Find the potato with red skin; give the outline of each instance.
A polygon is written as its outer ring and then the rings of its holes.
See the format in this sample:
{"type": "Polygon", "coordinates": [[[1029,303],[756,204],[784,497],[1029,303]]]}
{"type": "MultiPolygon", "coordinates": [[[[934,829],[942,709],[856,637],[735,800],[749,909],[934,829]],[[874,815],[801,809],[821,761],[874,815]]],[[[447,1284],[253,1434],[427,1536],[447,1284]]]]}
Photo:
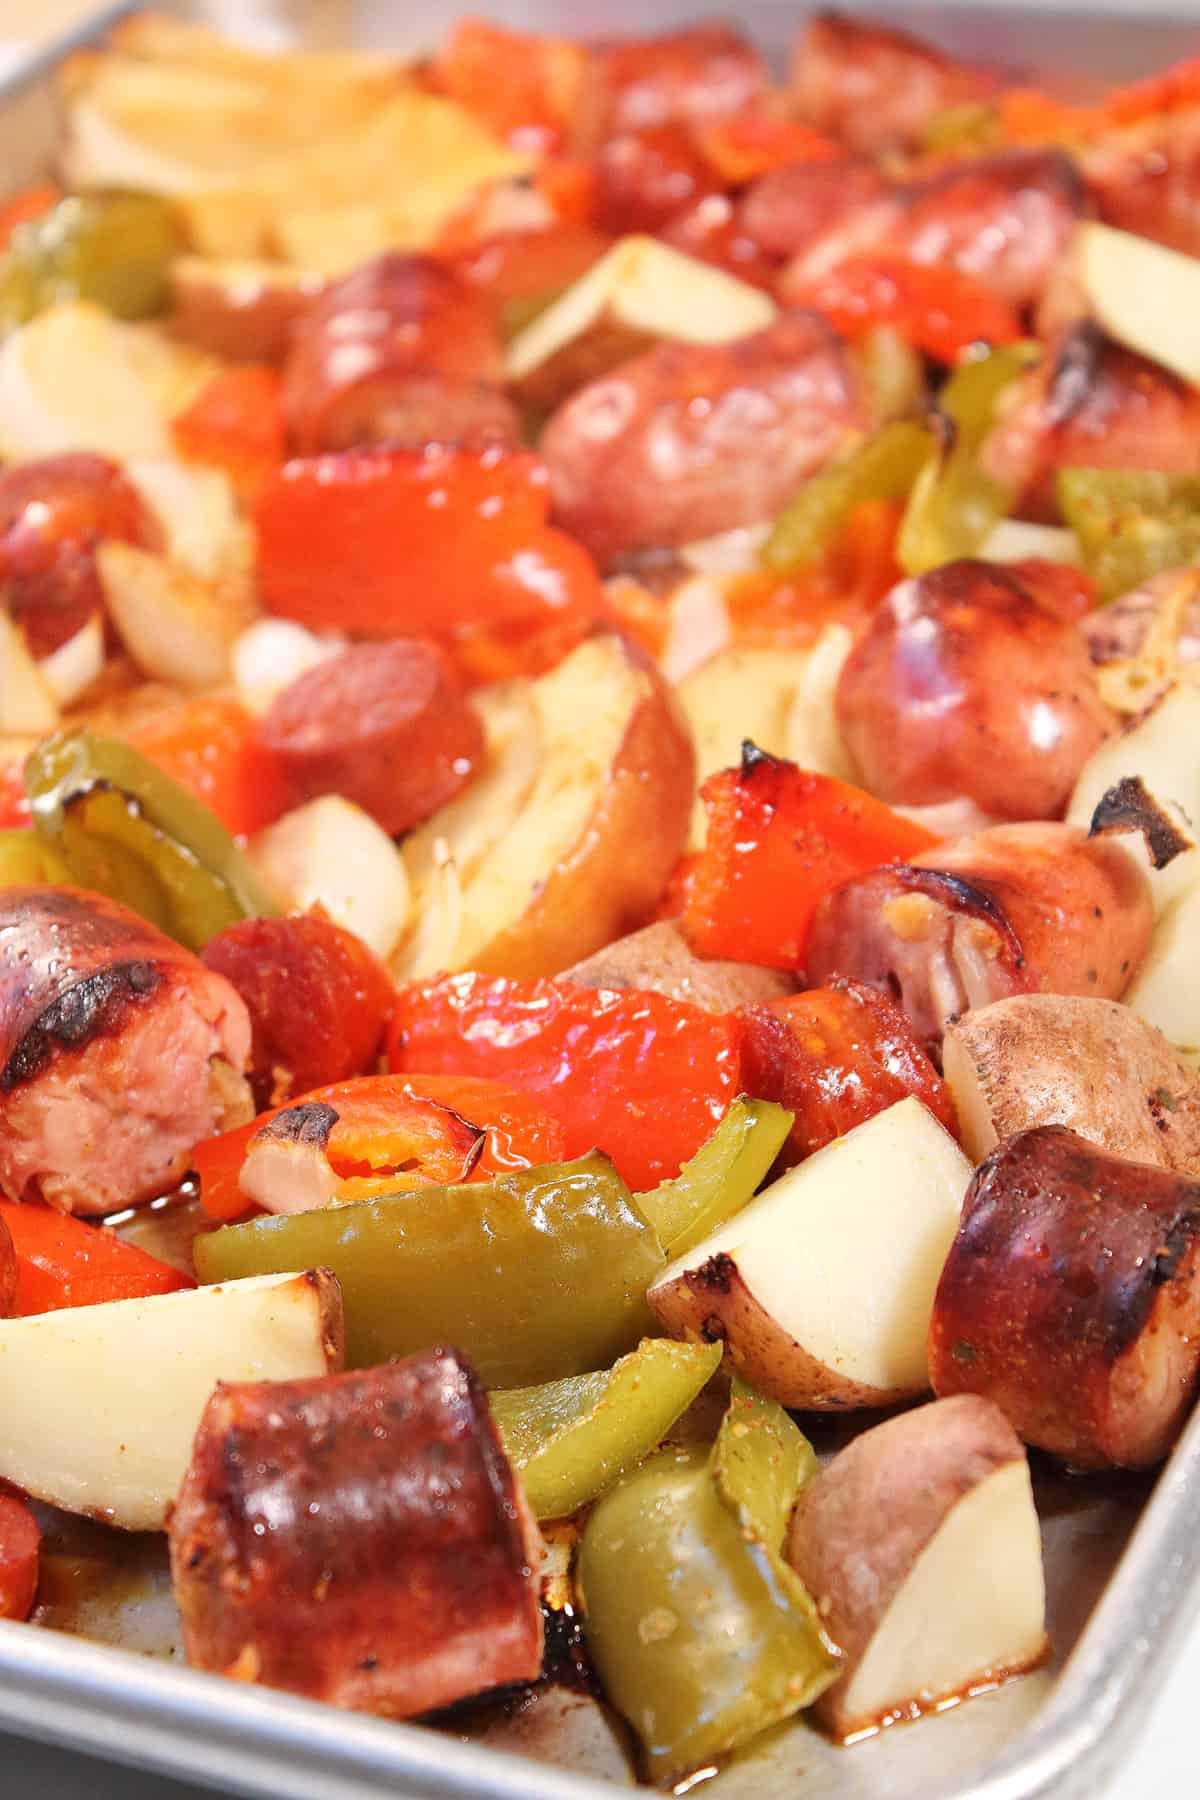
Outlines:
{"type": "Polygon", "coordinates": [[[799,311],[746,338],[722,346],[663,343],[576,392],[552,415],[541,440],[558,521],[604,562],[634,550],[681,544],[773,516],[801,483],[831,459],[850,432],[869,427],[868,402],[845,346],[818,315],[799,311]]]}
{"type": "Polygon", "coordinates": [[[607,140],[595,158],[595,218],[602,229],[617,236],[629,233],[656,233],[684,209],[722,188],[712,169],[696,147],[691,134],[678,124],[666,124],[640,131],[623,133],[607,140]]]}
{"type": "Polygon", "coordinates": [[[354,645],[310,669],[278,694],[260,725],[261,741],[278,757],[297,804],[330,792],[355,802],[394,837],[421,822],[460,791],[484,755],[483,729],[478,715],[461,692],[446,653],[426,639],[395,639],[384,643],[354,645]]]}
{"type": "Polygon", "coordinates": [[[1019,1133],[1003,1142],[976,1171],[963,1205],[962,1221],[939,1282],[929,1337],[930,1374],[937,1394],[978,1393],[995,1400],[1027,1443],[1046,1449],[1078,1468],[1149,1467],[1163,1458],[1183,1426],[1200,1374],[1200,1184],[1186,1176],[1111,1156],[1062,1126],[1046,1126],[1019,1133]]]}
{"type": "Polygon", "coordinates": [[[985,98],[997,87],[997,78],[987,71],[963,64],[914,36],[875,21],[858,20],[836,11],[822,11],[812,18],[798,38],[793,51],[789,88],[799,116],[810,125],[870,155],[890,148],[921,148],[927,125],[939,112],[985,98]]]}
{"type": "Polygon", "coordinates": [[[1102,700],[1083,638],[1073,624],[1054,615],[1011,570],[984,562],[966,560],[943,565],[897,585],[878,608],[843,665],[836,692],[836,715],[842,739],[867,789],[894,805],[922,806],[965,797],[996,819],[1033,820],[1061,817],[1083,765],[1115,727],[1115,718],[1102,700]]]}
{"type": "Polygon", "coordinates": [[[185,1652],[191,1665],[365,1712],[400,1719],[445,1706],[491,1687],[536,1678],[542,1662],[538,1530],[503,1450],[482,1389],[469,1366],[452,1350],[434,1349],[370,1370],[293,1382],[219,1384],[206,1408],[168,1532],[173,1583],[183,1623],[185,1652]]]}
{"type": "Polygon", "coordinates": [[[858,981],[834,978],[827,986],[743,1009],[743,1082],[750,1095],[779,1103],[795,1115],[778,1166],[789,1167],[906,1096],[914,1093],[950,1132],[956,1131],[955,1109],[951,1094],[917,1041],[903,1011],[883,993],[858,981]]]}
{"type": "Polygon", "coordinates": [[[480,449],[491,443],[516,444],[517,416],[500,389],[503,373],[502,348],[494,315],[480,295],[445,264],[425,256],[388,253],[327,287],[296,322],[285,367],[285,411],[294,449],[303,456],[375,442],[418,448],[431,440],[480,449]]]}
{"type": "Polygon", "coordinates": [[[96,566],[95,549],[104,540],[115,540],[153,551],[163,547],[162,529],[116,463],[96,453],[72,452],[41,458],[0,472],[0,588],[12,617],[21,627],[34,656],[46,657],[76,634],[94,613],[105,613],[104,591],[96,566]]]}
{"type": "Polygon", "coordinates": [[[770,76],[761,54],[731,25],[715,22],[698,24],[658,36],[601,40],[591,46],[592,82],[585,104],[584,135],[598,142],[619,132],[644,130],[675,122],[691,125],[706,125],[744,110],[767,91],[770,76]]]}
{"type": "Polygon", "coordinates": [[[206,944],[200,960],[225,977],[244,1000],[251,1020],[252,1040],[248,1075],[258,1111],[317,1087],[369,1072],[380,1049],[394,999],[394,987],[384,967],[357,936],[317,913],[298,916],[241,920],[227,927],[206,944]]]}
{"type": "Polygon", "coordinates": [[[998,825],[846,882],[819,903],[808,941],[806,971],[814,984],[840,973],[890,993],[905,1013],[920,1042],[935,1055],[947,1020],[1018,993],[1041,992],[1120,998],[1147,952],[1154,923],[1148,878],[1122,847],[1064,823],[1034,823],[998,825]]]}

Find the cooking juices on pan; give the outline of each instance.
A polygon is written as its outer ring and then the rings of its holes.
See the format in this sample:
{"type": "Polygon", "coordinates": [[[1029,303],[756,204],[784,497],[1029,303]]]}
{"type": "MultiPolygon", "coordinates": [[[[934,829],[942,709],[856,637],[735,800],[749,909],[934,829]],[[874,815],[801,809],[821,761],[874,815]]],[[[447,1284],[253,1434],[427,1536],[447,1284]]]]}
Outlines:
{"type": "Polygon", "coordinates": [[[463,20],[423,59],[259,54],[148,13],[63,67],[64,134],[54,180],[0,208],[0,1613],[52,1619],[38,1595],[39,1503],[167,1538],[187,1657],[198,1668],[397,1718],[535,1684],[566,1619],[643,1775],[677,1784],[802,1712],[844,1742],[1022,1673],[1048,1654],[1041,1549],[1027,1445],[1078,1471],[1155,1467],[1195,1400],[1200,1149],[1200,790],[1196,770],[1200,509],[1198,68],[1187,64],[1081,106],[835,13],[805,25],[782,83],[732,26],[579,43],[463,20]],[[824,1467],[804,1435],[824,1414],[848,1420],[824,1467]]]}

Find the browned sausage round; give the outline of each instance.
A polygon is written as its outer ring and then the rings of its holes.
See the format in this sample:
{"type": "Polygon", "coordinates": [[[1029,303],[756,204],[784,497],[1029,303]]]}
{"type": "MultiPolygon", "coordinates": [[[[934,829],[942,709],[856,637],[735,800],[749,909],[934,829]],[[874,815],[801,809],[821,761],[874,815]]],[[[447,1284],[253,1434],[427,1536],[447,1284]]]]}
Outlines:
{"type": "Polygon", "coordinates": [[[479,448],[490,442],[516,442],[516,415],[500,389],[503,372],[502,349],[492,308],[448,267],[427,257],[388,253],[331,285],[297,322],[285,371],[285,408],[294,446],[302,455],[348,448],[369,441],[417,447],[434,440],[479,448]]]}
{"type": "Polygon", "coordinates": [[[1060,1125],[1022,1131],[999,1146],[978,1169],[967,1192],[960,1226],[939,1282],[929,1337],[931,1383],[939,1396],[972,1391],[995,1400],[1023,1438],[1083,1468],[1148,1466],[1161,1459],[1177,1436],[1193,1398],[1200,1362],[1200,1184],[1179,1174],[1111,1156],[1060,1125]]]}
{"type": "Polygon", "coordinates": [[[797,255],[781,276],[780,293],[785,302],[801,298],[813,282],[849,258],[894,255],[931,266],[953,266],[1019,307],[1035,302],[1062,256],[1088,203],[1083,183],[1071,159],[1059,151],[1016,150],[958,164],[926,180],[898,189],[835,223],[797,255]]]}
{"type": "Polygon", "coordinates": [[[762,57],[746,38],[728,24],[706,22],[659,36],[602,40],[591,47],[593,78],[586,103],[587,119],[580,124],[583,139],[598,142],[619,132],[648,130],[673,122],[702,126],[739,112],[762,94],[769,86],[769,73],[762,57]]]}
{"type": "Polygon", "coordinates": [[[14,887],[0,892],[0,1189],[13,1199],[40,1198],[65,1211],[101,1214],[165,1193],[185,1174],[194,1144],[253,1115],[243,1074],[250,1050],[250,1023],[244,1004],[225,978],[130,911],[100,896],[71,888],[14,887]]]}
{"type": "Polygon", "coordinates": [[[1193,106],[1180,112],[1142,121],[1127,131],[1105,134],[1082,154],[1082,165],[1102,219],[1119,228],[1154,240],[1193,256],[1200,255],[1200,121],[1193,106]]]}
{"type": "Polygon", "coordinates": [[[921,147],[926,126],[939,112],[983,98],[996,87],[996,78],[985,71],[965,65],[904,32],[832,11],[821,11],[803,30],[793,52],[790,86],[800,116],[814,126],[869,154],[893,147],[921,147]]]}
{"type": "Polygon", "coordinates": [[[805,480],[836,452],[848,431],[868,425],[866,403],[845,347],[818,315],[799,311],[746,338],[724,346],[663,344],[573,394],[551,418],[542,439],[558,520],[604,562],[635,549],[679,544],[771,517],[805,480]]]}
{"type": "Polygon", "coordinates": [[[445,655],[427,640],[407,639],[356,645],[309,670],[277,696],[261,725],[262,741],[280,755],[297,801],[335,792],[359,805],[390,834],[399,835],[430,815],[463,787],[483,756],[484,740],[480,718],[459,690],[445,655]]]}
{"type": "Polygon", "coordinates": [[[844,665],[836,695],[837,718],[844,742],[869,790],[892,804],[927,805],[966,796],[994,818],[1047,819],[1062,815],[1082,765],[1113,728],[1112,716],[1099,695],[1086,646],[1076,626],[1044,609],[1012,572],[983,562],[960,560],[899,584],[879,607],[844,665]]]}
{"type": "Polygon", "coordinates": [[[888,195],[894,188],[876,162],[864,156],[848,156],[842,159],[790,164],[767,173],[752,184],[742,199],[739,210],[742,225],[767,253],[780,257],[792,257],[858,210],[888,195]]]}
{"type": "Polygon", "coordinates": [[[172,1575],[189,1663],[361,1711],[402,1718],[443,1706],[492,1687],[536,1678],[542,1661],[538,1530],[498,1438],[485,1395],[469,1367],[453,1351],[433,1349],[382,1367],[300,1381],[219,1384],[204,1413],[169,1531],[172,1575]]]}
{"type": "Polygon", "coordinates": [[[594,216],[601,229],[610,233],[657,232],[685,208],[721,188],[710,166],[696,148],[690,134],[679,124],[667,124],[645,131],[623,133],[606,141],[594,162],[595,180],[594,216]]]}
{"type": "Polygon", "coordinates": [[[808,944],[808,977],[814,985],[842,973],[891,993],[904,1009],[919,1038],[936,1053],[947,1019],[1017,993],[1038,991],[1119,999],[1145,955],[1152,930],[1152,905],[1147,876],[1120,845],[1059,822],[996,826],[929,851],[905,865],[892,865],[847,882],[820,902],[808,944]]]}

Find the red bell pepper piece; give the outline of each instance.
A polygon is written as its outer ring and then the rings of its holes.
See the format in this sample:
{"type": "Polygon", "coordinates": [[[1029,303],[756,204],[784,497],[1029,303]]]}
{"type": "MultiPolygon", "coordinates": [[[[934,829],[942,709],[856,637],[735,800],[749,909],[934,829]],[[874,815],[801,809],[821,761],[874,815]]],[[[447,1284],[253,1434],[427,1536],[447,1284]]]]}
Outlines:
{"type": "Polygon", "coordinates": [[[655,993],[585,989],[550,980],[523,981],[472,973],[407,986],[399,991],[390,1035],[389,1059],[393,1068],[495,1077],[532,1095],[561,1122],[568,1158],[596,1147],[608,1154],[632,1189],[645,1189],[674,1174],[708,1136],[740,1090],[740,1023],[655,993]]]}
{"type": "Polygon", "coordinates": [[[0,251],[7,247],[13,232],[19,225],[42,216],[58,203],[62,196],[61,190],[53,184],[45,183],[29,187],[7,198],[0,206],[0,251]]]}
{"type": "Polygon", "coordinates": [[[260,589],[266,608],[316,629],[335,628],[363,636],[428,635],[448,643],[469,670],[485,679],[539,665],[533,649],[549,637],[556,640],[542,667],[570,648],[603,611],[603,592],[594,564],[581,546],[546,523],[550,502],[545,470],[528,452],[432,450],[425,453],[369,448],[290,462],[263,491],[256,509],[260,589]],[[496,671],[489,656],[505,650],[530,661],[496,671]],[[483,657],[482,668],[472,666],[477,650],[483,657]]]}
{"type": "Polygon", "coordinates": [[[894,860],[903,860],[935,845],[937,838],[862,790],[762,753],[748,743],[740,768],[715,773],[700,789],[708,813],[706,842],[687,890],[682,923],[691,944],[701,955],[738,959],[780,969],[803,969],[808,933],[819,901],[842,882],[894,860]]]}
{"type": "Polygon", "coordinates": [[[901,1099],[915,1094],[951,1132],[958,1129],[951,1093],[921,1047],[903,1012],[888,996],[862,983],[840,978],[823,987],[742,1011],[746,1034],[743,1056],[744,1087],[754,1096],[778,1102],[796,1115],[782,1157],[787,1164],[795,1163],[901,1099]]]}
{"type": "Polygon", "coordinates": [[[257,1104],[262,1108],[323,1085],[367,1073],[381,1046],[394,995],[394,984],[384,967],[359,938],[318,914],[300,916],[246,919],[226,927],[205,946],[201,959],[228,979],[248,1006],[253,1030],[250,1077],[257,1104]]]}
{"type": "Polygon", "coordinates": [[[30,826],[32,816],[29,800],[24,784],[22,764],[0,766],[0,829],[24,828],[30,826]]]}
{"type": "Polygon", "coordinates": [[[845,148],[805,124],[766,113],[746,113],[723,119],[697,132],[698,148],[726,186],[739,186],[780,167],[795,163],[835,160],[845,156],[845,148]]]}
{"type": "Polygon", "coordinates": [[[1183,60],[1157,75],[1111,91],[1104,102],[1104,116],[1122,126],[1200,105],[1200,56],[1183,60]]]}
{"type": "Polygon", "coordinates": [[[32,1610],[37,1588],[40,1545],[40,1531],[29,1505],[15,1493],[0,1491],[0,1618],[19,1621],[25,1620],[32,1610]]]}
{"type": "Polygon", "coordinates": [[[837,331],[854,340],[878,325],[891,325],[918,348],[945,363],[954,363],[965,349],[982,340],[994,345],[1010,344],[1022,336],[1021,318],[1010,304],[967,275],[945,265],[928,266],[897,257],[849,259],[809,286],[804,301],[826,315],[837,331]]]}
{"type": "Polygon", "coordinates": [[[187,1275],[121,1239],[111,1231],[38,1204],[0,1201],[0,1219],[7,1228],[15,1251],[17,1276],[12,1316],[25,1316],[49,1311],[171,1292],[195,1285],[187,1275]]]}
{"type": "Polygon", "coordinates": [[[843,622],[855,630],[903,576],[895,553],[904,507],[888,500],[870,500],[853,507],[838,538],[806,568],[785,576],[764,567],[729,582],[724,590],[732,641],[737,646],[800,648],[811,646],[829,622],[843,622]]]}
{"type": "Polygon", "coordinates": [[[282,375],[267,365],[248,364],[232,367],[215,376],[171,424],[176,446],[185,458],[216,465],[227,472],[239,496],[250,503],[282,465],[287,454],[282,375]]]}
{"type": "Polygon", "coordinates": [[[290,805],[290,794],[281,759],[261,742],[256,721],[233,699],[203,696],[190,699],[151,718],[125,733],[130,743],[212,811],[234,836],[248,836],[280,816],[290,805]]]}
{"type": "MultiPolygon", "coordinates": [[[[341,1180],[344,1198],[365,1198],[420,1185],[484,1179],[503,1170],[557,1160],[563,1155],[563,1135],[554,1118],[528,1097],[497,1082],[392,1073],[325,1085],[290,1103],[323,1101],[339,1114],[326,1148],[328,1161],[341,1180]],[[479,1132],[485,1140],[478,1158],[465,1167],[479,1132]]],[[[251,1201],[242,1193],[238,1180],[250,1141],[261,1125],[281,1111],[277,1106],[244,1126],[196,1146],[192,1164],[200,1180],[201,1202],[210,1216],[222,1220],[236,1218],[251,1210],[251,1201]]]]}
{"type": "Polygon", "coordinates": [[[434,61],[430,73],[434,85],[484,121],[498,135],[523,148],[547,152],[562,148],[577,115],[589,59],[585,47],[563,38],[516,32],[475,17],[458,21],[434,61]]]}

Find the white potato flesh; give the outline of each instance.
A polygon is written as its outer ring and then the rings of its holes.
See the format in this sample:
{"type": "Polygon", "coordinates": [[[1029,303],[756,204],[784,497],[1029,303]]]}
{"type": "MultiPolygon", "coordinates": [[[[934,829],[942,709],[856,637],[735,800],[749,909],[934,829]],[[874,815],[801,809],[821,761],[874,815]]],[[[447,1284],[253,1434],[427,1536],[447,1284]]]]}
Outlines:
{"type": "Polygon", "coordinates": [[[103,670],[105,658],[104,626],[101,614],[97,611],[65,642],[38,662],[38,671],[59,707],[69,706],[83,695],[98,678],[103,670]]]}
{"type": "Polygon", "coordinates": [[[922,1710],[1034,1664],[1045,1648],[1045,1592],[1039,1527],[1026,1460],[1020,1459],[993,1471],[956,1502],[919,1556],[886,1611],[838,1703],[839,1727],[850,1734],[911,1710],[922,1710]]]}
{"type": "Polygon", "coordinates": [[[1200,884],[1179,897],[1158,919],[1147,955],[1124,998],[1125,1005],[1157,1028],[1189,1061],[1200,1066],[1200,884]]]}
{"type": "Polygon", "coordinates": [[[1006,563],[1019,562],[1032,558],[1077,565],[1082,561],[1081,549],[1075,532],[1069,528],[1035,523],[1013,519],[1004,519],[994,526],[978,552],[981,559],[992,562],[1006,563]]]}
{"type": "Polygon", "coordinates": [[[161,1530],[191,1457],[193,1439],[205,1405],[218,1381],[289,1380],[322,1375],[335,1365],[340,1334],[340,1291],[330,1275],[311,1273],[258,1276],[208,1287],[0,1321],[0,1475],[39,1499],[129,1530],[161,1530]]]}
{"type": "Polygon", "coordinates": [[[1103,795],[1121,780],[1138,777],[1150,798],[1166,812],[1193,846],[1158,871],[1151,870],[1141,836],[1135,833],[1121,840],[1149,874],[1156,912],[1160,914],[1200,879],[1200,849],[1196,848],[1196,832],[1200,825],[1200,759],[1195,748],[1200,739],[1200,686],[1185,682],[1175,685],[1126,732],[1102,744],[1081,770],[1067,812],[1067,822],[1087,828],[1103,795]]]}
{"type": "Polygon", "coordinates": [[[168,418],[138,358],[131,330],[91,303],[78,302],[52,307],[9,335],[0,348],[0,455],[17,462],[69,451],[92,451],[122,460],[133,457],[163,458],[172,454],[168,418]]]}
{"type": "Polygon", "coordinates": [[[265,716],[277,694],[312,668],[346,648],[346,639],[337,633],[317,634],[292,621],[278,618],[263,618],[256,621],[238,636],[231,650],[232,673],[239,700],[244,709],[256,717],[265,716]]]}
{"type": "Polygon", "coordinates": [[[97,546],[96,562],[109,612],[122,643],[143,674],[193,692],[203,692],[225,683],[231,671],[231,655],[240,620],[215,588],[187,568],[155,553],[113,539],[97,546]]]}
{"type": "Polygon", "coordinates": [[[50,684],[28,650],[23,633],[5,612],[0,609],[0,733],[21,735],[30,734],[38,735],[55,730],[59,722],[58,706],[50,684]]]}
{"type": "Polygon", "coordinates": [[[1132,350],[1151,359],[1190,383],[1200,383],[1200,260],[1147,239],[1097,222],[1081,224],[1076,237],[1077,269],[1089,311],[1109,335],[1132,350]]]}
{"type": "MultiPolygon", "coordinates": [[[[713,574],[697,574],[682,582],[671,594],[667,609],[667,630],[660,665],[666,678],[674,684],[679,684],[730,644],[732,623],[721,578],[713,574]]],[[[613,577],[605,586],[609,587],[625,578],[613,577]]]]}
{"type": "Polygon", "coordinates": [[[926,1341],[936,1287],[957,1226],[972,1166],[951,1136],[917,1099],[909,1097],[871,1118],[782,1176],[731,1220],[668,1267],[650,1291],[650,1299],[721,1254],[730,1257],[749,1293],[779,1334],[776,1359],[782,1368],[794,1347],[825,1373],[827,1390],[861,1391],[864,1397],[915,1395],[928,1389],[926,1341]]]}
{"type": "Polygon", "coordinates": [[[508,380],[522,380],[597,327],[618,324],[651,337],[700,344],[722,344],[765,328],[777,317],[777,307],[762,291],[713,266],[686,255],[649,236],[635,235],[623,238],[512,341],[507,354],[508,380]]]}
{"type": "Polygon", "coordinates": [[[239,516],[238,505],[230,478],[222,469],[169,458],[135,459],[127,466],[127,474],[164,530],[169,557],[203,580],[215,582],[237,572],[242,562],[253,558],[253,545],[247,549],[245,526],[239,516]]]}
{"type": "Polygon", "coordinates": [[[855,640],[848,627],[833,622],[824,628],[811,651],[788,719],[784,754],[801,767],[854,783],[859,779],[838,727],[835,700],[841,672],[855,640]]]}
{"type": "Polygon", "coordinates": [[[403,861],[393,841],[365,811],[343,797],[328,794],[296,808],[258,834],[249,848],[257,872],[285,911],[305,911],[320,905],[335,923],[356,934],[381,958],[389,955],[408,922],[411,904],[409,884],[403,861]]]}

